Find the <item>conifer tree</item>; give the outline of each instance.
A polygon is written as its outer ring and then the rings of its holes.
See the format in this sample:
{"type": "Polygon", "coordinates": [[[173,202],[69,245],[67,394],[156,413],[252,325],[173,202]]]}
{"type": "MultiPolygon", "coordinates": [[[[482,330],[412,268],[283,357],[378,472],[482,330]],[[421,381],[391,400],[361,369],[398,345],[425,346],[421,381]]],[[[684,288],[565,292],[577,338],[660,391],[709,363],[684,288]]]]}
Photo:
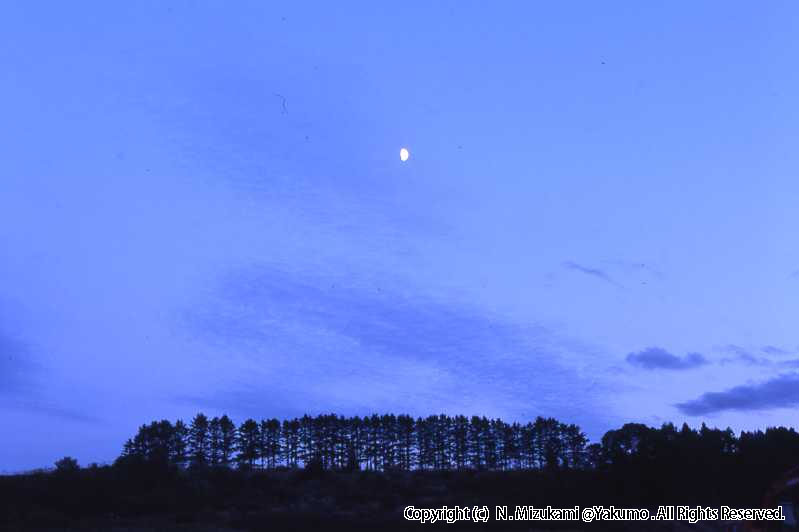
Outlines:
{"type": "Polygon", "coordinates": [[[188,444],[189,442],[189,457],[190,465],[194,467],[201,467],[207,465],[209,460],[209,422],[206,416],[199,412],[192,420],[189,429],[188,444]]]}
{"type": "Polygon", "coordinates": [[[259,425],[254,419],[247,419],[238,427],[237,436],[236,447],[238,451],[237,461],[240,469],[252,469],[258,457],[258,445],[260,437],[259,425]]]}
{"type": "Polygon", "coordinates": [[[227,467],[231,464],[235,450],[236,434],[236,427],[234,423],[227,415],[222,415],[219,420],[220,434],[220,461],[222,465],[227,467]]]}

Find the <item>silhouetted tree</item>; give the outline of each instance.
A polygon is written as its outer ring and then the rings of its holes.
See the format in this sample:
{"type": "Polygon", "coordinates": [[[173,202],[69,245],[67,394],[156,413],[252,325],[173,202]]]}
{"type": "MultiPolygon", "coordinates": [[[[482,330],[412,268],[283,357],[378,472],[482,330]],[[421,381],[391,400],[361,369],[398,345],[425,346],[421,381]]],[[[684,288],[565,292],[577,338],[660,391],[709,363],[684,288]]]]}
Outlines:
{"type": "Polygon", "coordinates": [[[56,471],[64,473],[65,472],[69,472],[76,471],[80,469],[77,459],[67,456],[65,456],[55,462],[56,471]]]}
{"type": "Polygon", "coordinates": [[[258,457],[258,452],[260,436],[258,423],[252,419],[246,419],[239,427],[237,433],[237,443],[236,447],[238,451],[237,461],[240,469],[252,469],[258,457]]]}
{"type": "Polygon", "coordinates": [[[276,468],[281,455],[281,425],[279,420],[275,419],[270,419],[261,421],[260,426],[259,438],[258,455],[261,460],[262,467],[269,468],[276,468]]]}
{"type": "Polygon", "coordinates": [[[198,413],[193,419],[189,427],[188,444],[190,456],[190,465],[194,467],[201,467],[207,465],[209,461],[210,449],[209,426],[208,418],[203,413],[198,413]]]}
{"type": "Polygon", "coordinates": [[[233,459],[233,455],[235,451],[236,437],[236,427],[234,423],[227,415],[222,415],[219,420],[220,436],[220,461],[223,466],[229,466],[233,459]]]}
{"type": "Polygon", "coordinates": [[[455,468],[460,470],[465,468],[469,462],[469,421],[464,415],[456,415],[452,425],[451,452],[453,463],[455,468]]]}
{"type": "Polygon", "coordinates": [[[283,461],[290,467],[298,467],[300,459],[300,421],[295,419],[293,420],[284,420],[282,424],[281,439],[281,448],[283,456],[283,461]]]}
{"type": "Polygon", "coordinates": [[[397,450],[399,466],[402,470],[411,470],[415,461],[415,456],[414,433],[416,429],[413,417],[406,415],[399,415],[397,418],[397,450]]]}
{"type": "Polygon", "coordinates": [[[208,424],[208,461],[211,466],[218,466],[221,462],[221,434],[220,421],[218,417],[213,417],[208,424]]]}
{"type": "Polygon", "coordinates": [[[188,453],[187,444],[189,431],[188,429],[182,420],[177,420],[173,426],[170,448],[170,463],[171,463],[180,467],[186,467],[188,460],[188,453]]]}

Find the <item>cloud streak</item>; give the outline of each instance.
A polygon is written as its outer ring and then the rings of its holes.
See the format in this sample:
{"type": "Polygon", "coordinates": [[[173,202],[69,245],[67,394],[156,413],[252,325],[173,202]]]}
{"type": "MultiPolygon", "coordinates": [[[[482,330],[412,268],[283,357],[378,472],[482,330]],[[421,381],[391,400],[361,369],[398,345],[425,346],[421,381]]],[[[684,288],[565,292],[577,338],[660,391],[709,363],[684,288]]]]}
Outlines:
{"type": "Polygon", "coordinates": [[[766,358],[761,356],[756,356],[746,349],[737,345],[729,344],[718,349],[719,350],[734,355],[734,357],[726,357],[719,360],[720,364],[724,365],[737,362],[752,366],[764,366],[769,365],[773,362],[766,358]]]}
{"type": "Polygon", "coordinates": [[[563,267],[570,270],[576,271],[585,275],[590,276],[608,283],[614,286],[621,288],[622,286],[614,280],[604,271],[600,269],[592,268],[581,265],[572,261],[567,261],[563,263],[563,267]]]}
{"type": "Polygon", "coordinates": [[[704,365],[708,363],[704,356],[698,353],[689,353],[685,357],[681,358],[659,347],[651,347],[638,352],[628,354],[626,360],[629,364],[649,370],[661,369],[670,370],[687,370],[696,368],[704,365]]]}
{"type": "Polygon", "coordinates": [[[0,331],[0,397],[3,401],[2,407],[15,410],[20,410],[73,421],[96,423],[99,419],[65,407],[46,398],[47,393],[42,384],[45,371],[43,367],[32,358],[31,350],[27,344],[13,337],[0,331]]]}
{"type": "Polygon", "coordinates": [[[769,355],[781,356],[788,355],[792,354],[792,352],[772,345],[767,345],[762,348],[763,352],[769,355]]]}
{"type": "Polygon", "coordinates": [[[36,367],[29,359],[27,347],[22,343],[11,337],[10,335],[4,334],[0,330],[0,395],[7,395],[21,393],[27,388],[27,384],[32,374],[36,367]]]}
{"type": "Polygon", "coordinates": [[[696,399],[677,404],[678,411],[690,416],[700,416],[725,411],[758,411],[779,408],[796,407],[799,403],[799,374],[793,373],[779,376],[759,384],[737,386],[722,392],[706,392],[696,399]]]}
{"type": "Polygon", "coordinates": [[[238,378],[238,384],[220,389],[200,400],[204,405],[265,411],[280,402],[289,416],[315,407],[351,413],[391,410],[425,413],[439,411],[523,417],[547,414],[595,425],[600,418],[601,389],[559,361],[565,347],[552,332],[538,325],[517,324],[482,312],[466,304],[430,297],[387,282],[353,282],[267,267],[255,267],[229,275],[220,287],[217,298],[185,316],[189,333],[236,353],[246,353],[258,370],[254,376],[238,378]]]}

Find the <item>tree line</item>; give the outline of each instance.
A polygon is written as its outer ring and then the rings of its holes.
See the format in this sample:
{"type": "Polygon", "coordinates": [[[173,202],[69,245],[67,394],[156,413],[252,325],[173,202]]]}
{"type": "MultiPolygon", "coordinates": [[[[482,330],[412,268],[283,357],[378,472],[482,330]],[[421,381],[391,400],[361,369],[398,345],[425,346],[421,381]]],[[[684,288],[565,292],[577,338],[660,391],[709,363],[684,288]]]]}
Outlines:
{"type": "Polygon", "coordinates": [[[656,429],[635,422],[607,432],[598,443],[591,443],[578,426],[542,416],[525,424],[481,417],[434,415],[425,418],[391,414],[347,417],[331,414],[290,419],[248,419],[237,425],[226,415],[210,418],[200,412],[190,422],[161,420],[140,427],[136,435],[126,442],[118,462],[140,461],[173,465],[183,468],[223,467],[245,469],[304,468],[389,471],[394,470],[591,470],[635,468],[670,468],[674,465],[723,468],[742,460],[747,463],[762,460],[789,465],[799,462],[799,434],[794,430],[781,427],[735,435],[731,429],[710,429],[704,423],[698,431],[685,424],[679,429],[669,422],[656,429]]]}
{"type": "Polygon", "coordinates": [[[534,422],[509,424],[499,419],[440,415],[423,418],[392,414],[346,417],[330,414],[313,417],[307,415],[290,420],[266,419],[259,421],[248,419],[237,426],[227,415],[210,418],[200,412],[187,424],[180,420],[173,423],[167,420],[156,421],[140,427],[137,434],[126,442],[119,461],[137,460],[166,463],[184,467],[227,467],[273,469],[277,467],[317,467],[327,469],[403,470],[487,469],[491,470],[581,468],[588,466],[590,451],[587,438],[577,425],[568,425],[551,418],[537,418],[534,422]]]}

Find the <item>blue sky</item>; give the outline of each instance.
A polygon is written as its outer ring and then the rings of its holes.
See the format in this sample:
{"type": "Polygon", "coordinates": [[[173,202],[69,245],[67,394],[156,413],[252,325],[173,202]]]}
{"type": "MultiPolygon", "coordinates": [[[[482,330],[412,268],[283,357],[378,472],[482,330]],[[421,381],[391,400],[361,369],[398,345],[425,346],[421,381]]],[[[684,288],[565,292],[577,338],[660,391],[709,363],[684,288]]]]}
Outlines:
{"type": "Polygon", "coordinates": [[[593,439],[626,421],[707,423],[738,430],[799,423],[799,330],[799,249],[796,245],[799,151],[796,4],[787,2],[557,3],[507,2],[170,2],[11,2],[0,11],[0,416],[4,429],[0,471],[43,466],[68,453],[83,462],[112,460],[139,424],[155,419],[228,412],[233,418],[384,412],[475,414],[524,421],[541,414],[580,424],[593,439]],[[405,164],[397,156],[404,145],[412,155],[405,164]]]}

